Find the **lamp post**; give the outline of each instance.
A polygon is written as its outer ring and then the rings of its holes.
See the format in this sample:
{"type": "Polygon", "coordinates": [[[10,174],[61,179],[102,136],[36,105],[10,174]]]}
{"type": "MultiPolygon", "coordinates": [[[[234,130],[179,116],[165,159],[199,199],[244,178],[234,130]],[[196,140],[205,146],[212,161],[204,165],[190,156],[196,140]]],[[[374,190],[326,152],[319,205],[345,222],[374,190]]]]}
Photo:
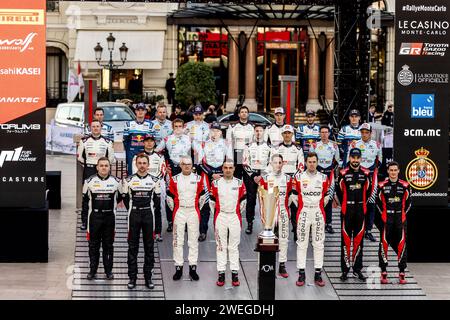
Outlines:
{"type": "Polygon", "coordinates": [[[113,57],[114,46],[116,38],[113,36],[111,32],[107,38],[106,37],[109,54],[110,55],[109,60],[105,65],[100,62],[102,58],[103,47],[99,43],[94,47],[96,62],[97,60],[98,65],[109,70],[109,101],[112,101],[112,70],[116,69],[119,67],[124,65],[127,58],[128,49],[124,42],[119,49],[120,53],[120,58],[122,62],[121,64],[114,64],[113,57]]]}

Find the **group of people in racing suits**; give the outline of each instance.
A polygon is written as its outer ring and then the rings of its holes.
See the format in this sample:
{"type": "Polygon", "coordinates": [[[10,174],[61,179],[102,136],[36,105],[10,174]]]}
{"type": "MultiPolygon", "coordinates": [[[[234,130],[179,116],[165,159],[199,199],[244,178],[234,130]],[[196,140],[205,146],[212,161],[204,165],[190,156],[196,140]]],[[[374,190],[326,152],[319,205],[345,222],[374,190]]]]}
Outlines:
{"type": "Polygon", "coordinates": [[[332,226],[332,202],[337,199],[341,206],[342,240],[341,258],[342,280],[346,280],[351,267],[355,276],[364,281],[366,278],[362,272],[363,239],[376,240],[371,232],[376,206],[383,222],[379,252],[381,283],[387,283],[387,251],[390,244],[398,252],[400,284],[406,283],[404,271],[406,267],[406,216],[411,204],[409,184],[398,178],[399,166],[396,162],[389,163],[387,179],[378,185],[377,175],[382,159],[380,144],[371,139],[371,125],[366,123],[360,124],[360,113],[356,110],[349,111],[350,124],[341,128],[336,142],[330,139],[330,127],[316,124],[314,111],[306,111],[307,122],[296,129],[285,122],[284,108],[275,109],[275,123],[267,127],[249,122],[249,109],[243,105],[238,112],[239,121],[228,127],[224,139],[220,123],[207,124],[203,119],[203,110],[200,105],[194,108],[194,120],[186,124],[180,119],[168,120],[165,106],[158,107],[155,121],[145,120],[145,104],[136,106],[136,120],[126,123],[123,138],[126,155],[128,176],[121,182],[107,171],[115,160],[112,142],[105,134],[101,116],[92,122],[88,134],[79,142],[78,159],[84,166],[82,229],[88,232],[90,263],[89,279],[95,279],[99,262],[99,249],[103,246],[103,262],[107,278],[112,279],[114,227],[114,217],[118,204],[123,200],[128,212],[128,243],[129,289],[135,288],[137,276],[137,257],[140,233],[142,228],[145,255],[144,264],[145,285],[153,289],[152,277],[154,240],[161,241],[162,222],[161,211],[165,207],[168,232],[173,232],[173,258],[175,262],[174,281],[182,278],[184,261],[183,253],[185,228],[188,234],[189,260],[189,277],[195,281],[200,279],[197,271],[199,242],[206,240],[210,216],[212,212],[216,246],[218,278],[216,284],[222,287],[225,283],[225,272],[229,256],[232,285],[239,286],[239,249],[243,216],[247,222],[245,232],[252,235],[258,188],[279,188],[276,228],[279,239],[279,275],[285,278],[289,276],[286,268],[290,221],[297,246],[298,287],[305,284],[306,257],[310,234],[314,253],[315,285],[325,286],[321,275],[323,264],[325,233],[334,233],[332,226]]]}

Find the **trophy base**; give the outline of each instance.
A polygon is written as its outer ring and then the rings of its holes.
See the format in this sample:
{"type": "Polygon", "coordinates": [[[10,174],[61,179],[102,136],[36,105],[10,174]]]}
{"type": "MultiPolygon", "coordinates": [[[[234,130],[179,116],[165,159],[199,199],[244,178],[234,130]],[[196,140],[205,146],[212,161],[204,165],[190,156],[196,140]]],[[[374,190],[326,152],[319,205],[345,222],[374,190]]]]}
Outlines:
{"type": "Polygon", "coordinates": [[[279,250],[279,242],[277,237],[265,237],[259,234],[255,250],[257,252],[278,252],[279,250]]]}

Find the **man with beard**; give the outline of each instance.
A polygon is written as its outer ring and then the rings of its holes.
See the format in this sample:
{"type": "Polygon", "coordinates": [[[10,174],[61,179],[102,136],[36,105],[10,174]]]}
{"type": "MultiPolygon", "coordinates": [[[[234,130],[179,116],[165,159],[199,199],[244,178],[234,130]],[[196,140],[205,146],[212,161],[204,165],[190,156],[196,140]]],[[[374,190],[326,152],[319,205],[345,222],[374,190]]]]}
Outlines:
{"type": "Polygon", "coordinates": [[[367,204],[372,194],[373,189],[370,177],[370,171],[360,166],[361,158],[361,151],[355,148],[350,150],[349,155],[350,159],[349,166],[340,171],[338,181],[337,195],[341,205],[342,236],[341,239],[341,268],[342,272],[341,281],[347,281],[350,268],[351,266],[353,270],[353,274],[363,281],[367,278],[362,274],[363,262],[363,244],[365,228],[365,216],[367,212],[367,204]],[[353,240],[353,249],[351,252],[351,246],[353,240]]]}

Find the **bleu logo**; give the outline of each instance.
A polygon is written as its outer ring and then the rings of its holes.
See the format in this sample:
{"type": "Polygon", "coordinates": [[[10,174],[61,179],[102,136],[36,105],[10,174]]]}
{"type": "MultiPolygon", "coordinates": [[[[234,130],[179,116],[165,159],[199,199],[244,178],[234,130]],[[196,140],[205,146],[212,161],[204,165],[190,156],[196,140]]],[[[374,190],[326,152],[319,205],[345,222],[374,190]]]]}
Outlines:
{"type": "Polygon", "coordinates": [[[422,119],[430,118],[435,118],[434,105],[434,94],[411,94],[411,118],[424,118],[422,119]]]}

